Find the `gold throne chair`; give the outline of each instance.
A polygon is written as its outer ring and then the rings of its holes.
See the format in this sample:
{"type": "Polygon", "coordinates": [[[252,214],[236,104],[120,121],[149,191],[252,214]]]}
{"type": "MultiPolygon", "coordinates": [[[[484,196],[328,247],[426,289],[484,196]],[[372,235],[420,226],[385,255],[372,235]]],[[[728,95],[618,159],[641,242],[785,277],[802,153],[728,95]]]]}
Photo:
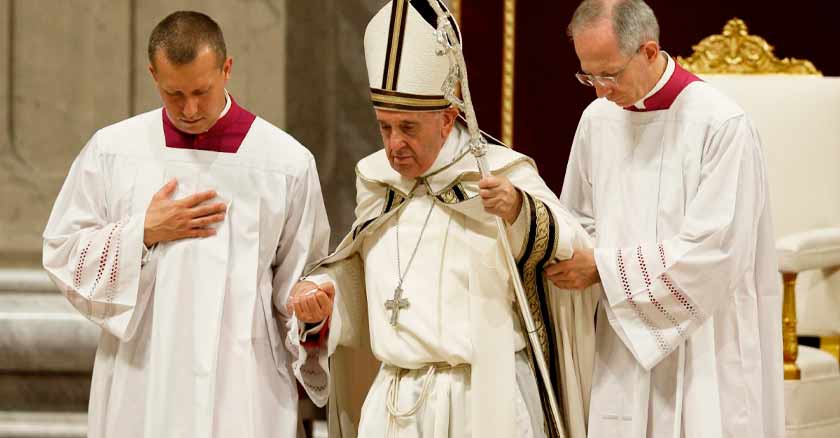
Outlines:
{"type": "Polygon", "coordinates": [[[762,38],[749,34],[745,22],[736,18],[727,23],[722,34],[710,36],[695,46],[693,55],[687,58],[677,57],[679,63],[736,100],[746,111],[761,136],[767,166],[781,280],[784,285],[782,325],[784,361],[786,434],[788,438],[840,437],[840,283],[840,77],[825,77],[808,61],[775,57],[771,46],[762,38]]]}

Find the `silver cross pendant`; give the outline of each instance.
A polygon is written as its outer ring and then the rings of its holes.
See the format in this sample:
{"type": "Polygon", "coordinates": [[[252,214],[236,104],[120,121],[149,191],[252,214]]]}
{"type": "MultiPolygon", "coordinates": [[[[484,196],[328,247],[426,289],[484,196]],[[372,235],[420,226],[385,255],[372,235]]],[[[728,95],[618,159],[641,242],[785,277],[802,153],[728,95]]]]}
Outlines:
{"type": "Polygon", "coordinates": [[[403,290],[399,284],[394,291],[394,298],[385,302],[385,308],[391,312],[390,323],[391,326],[396,326],[398,320],[399,314],[401,310],[409,307],[409,300],[402,298],[403,290]]]}

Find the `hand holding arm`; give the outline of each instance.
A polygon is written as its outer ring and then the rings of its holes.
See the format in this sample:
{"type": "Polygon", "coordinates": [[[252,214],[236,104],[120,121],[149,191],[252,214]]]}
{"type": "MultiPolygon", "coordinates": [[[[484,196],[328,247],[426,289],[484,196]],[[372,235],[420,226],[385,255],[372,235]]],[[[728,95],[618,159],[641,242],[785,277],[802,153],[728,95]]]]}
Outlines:
{"type": "Polygon", "coordinates": [[[595,260],[593,249],[581,249],[575,251],[572,258],[552,264],[546,267],[545,271],[549,279],[558,287],[562,289],[574,289],[572,290],[584,289],[601,281],[597,266],[595,260]]]}

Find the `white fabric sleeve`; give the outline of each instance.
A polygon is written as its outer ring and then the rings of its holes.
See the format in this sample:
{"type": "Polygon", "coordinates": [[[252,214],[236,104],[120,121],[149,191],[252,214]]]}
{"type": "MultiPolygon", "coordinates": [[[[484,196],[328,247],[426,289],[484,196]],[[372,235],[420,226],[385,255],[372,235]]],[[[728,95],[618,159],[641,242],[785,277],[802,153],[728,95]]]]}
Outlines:
{"type": "Polygon", "coordinates": [[[571,150],[560,197],[560,201],[578,221],[593,239],[597,234],[594,218],[592,187],[590,172],[590,161],[587,155],[586,140],[587,130],[586,121],[582,120],[577,129],[571,150]]]}
{"type": "Polygon", "coordinates": [[[292,289],[299,280],[306,266],[326,256],[329,244],[330,230],[314,158],[308,154],[308,161],[303,172],[295,178],[287,188],[287,213],[281,238],[275,256],[273,284],[273,304],[281,317],[277,327],[288,330],[283,336],[286,348],[292,355],[292,368],[295,375],[307,390],[314,401],[318,403],[318,395],[326,390],[327,375],[320,367],[318,351],[308,352],[302,344],[301,333],[302,324],[286,310],[286,304],[292,289]]]}
{"type": "Polygon", "coordinates": [[[306,266],[326,256],[328,251],[330,235],[330,229],[314,159],[308,154],[308,161],[303,172],[291,181],[287,191],[286,219],[276,253],[273,268],[273,303],[284,319],[290,318],[285,306],[291,290],[303,273],[306,266]]]}
{"type": "Polygon", "coordinates": [[[109,211],[106,190],[109,185],[100,158],[95,134],[74,162],[55,203],[43,236],[43,265],[53,281],[74,307],[86,317],[124,342],[132,338],[153,291],[156,265],[154,257],[149,256],[143,264],[145,208],[143,213],[128,217],[117,217],[109,211]]]}
{"type": "Polygon", "coordinates": [[[672,352],[720,306],[754,265],[760,220],[768,211],[764,165],[756,133],[744,117],[736,117],[723,124],[704,146],[701,179],[697,193],[689,203],[680,231],[676,236],[659,242],[624,248],[596,248],[595,253],[596,263],[609,306],[607,310],[616,332],[625,334],[621,338],[644,368],[650,369],[672,352]]]}
{"type": "MultiPolygon", "coordinates": [[[[339,333],[333,333],[332,327],[325,337],[321,338],[319,343],[314,345],[304,345],[308,337],[321,331],[325,325],[335,317],[335,315],[323,322],[314,328],[304,331],[303,324],[294,315],[289,319],[287,325],[288,335],[286,339],[286,347],[292,357],[292,371],[305,390],[312,401],[319,407],[325,406],[329,398],[329,388],[330,374],[328,357],[330,353],[328,346],[330,336],[339,336],[339,333]]],[[[331,282],[335,285],[336,296],[339,294],[339,286],[327,272],[323,271],[321,273],[308,276],[306,280],[319,284],[331,282]]]]}
{"type": "Polygon", "coordinates": [[[289,319],[288,334],[286,346],[292,357],[292,370],[314,403],[319,406],[326,404],[329,398],[332,375],[329,368],[330,358],[340,346],[358,349],[368,348],[367,305],[365,295],[363,264],[360,257],[356,254],[326,267],[320,267],[307,278],[311,281],[318,283],[332,282],[335,286],[335,298],[332,314],[329,319],[327,336],[322,335],[318,345],[304,346],[299,337],[299,323],[295,318],[289,319]]]}
{"type": "Polygon", "coordinates": [[[522,205],[519,214],[514,223],[507,226],[509,240],[513,254],[518,259],[524,251],[525,244],[530,231],[530,218],[531,216],[529,203],[525,200],[525,194],[520,191],[520,195],[522,196],[522,205]]]}

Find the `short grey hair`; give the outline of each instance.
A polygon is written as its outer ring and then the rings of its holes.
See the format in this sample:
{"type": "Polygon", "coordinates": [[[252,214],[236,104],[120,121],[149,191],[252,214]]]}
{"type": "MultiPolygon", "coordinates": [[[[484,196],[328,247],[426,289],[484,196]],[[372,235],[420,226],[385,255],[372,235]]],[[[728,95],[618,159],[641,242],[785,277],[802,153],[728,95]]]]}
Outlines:
{"type": "Polygon", "coordinates": [[[609,20],[616,35],[621,52],[627,55],[635,53],[644,42],[651,41],[659,43],[660,30],[658,22],[652,9],[642,0],[584,0],[577,8],[568,27],[568,36],[573,39],[576,33],[604,19],[609,20]]]}

